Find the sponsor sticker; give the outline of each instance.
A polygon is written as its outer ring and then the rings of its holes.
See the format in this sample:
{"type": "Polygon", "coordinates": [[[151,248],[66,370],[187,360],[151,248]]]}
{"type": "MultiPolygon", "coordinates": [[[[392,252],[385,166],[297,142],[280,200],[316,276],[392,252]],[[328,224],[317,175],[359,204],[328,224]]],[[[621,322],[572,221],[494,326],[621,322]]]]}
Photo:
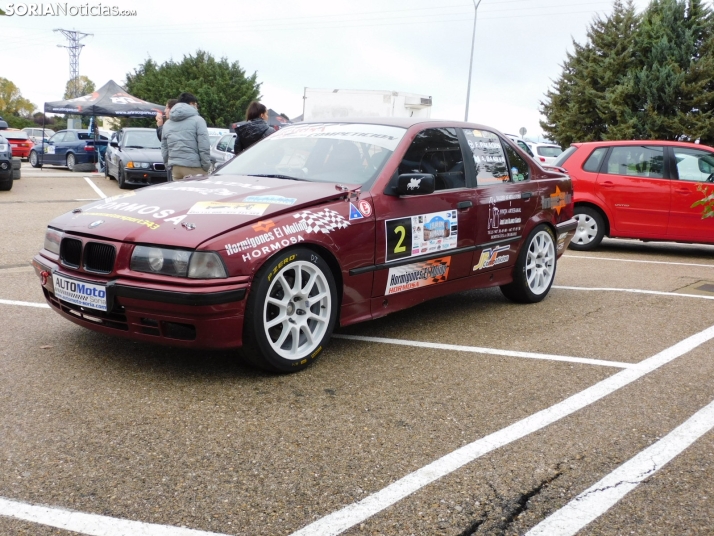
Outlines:
{"type": "Polygon", "coordinates": [[[385,294],[388,295],[428,286],[447,281],[451,257],[449,256],[392,268],[389,269],[385,294]]]}
{"type": "Polygon", "coordinates": [[[363,219],[364,217],[362,213],[357,209],[353,203],[350,203],[349,216],[349,220],[363,219]]]}
{"type": "Polygon", "coordinates": [[[103,311],[107,311],[106,294],[106,286],[83,282],[64,277],[57,274],[53,274],[53,283],[56,297],[62,300],[83,307],[95,309],[103,311]]]}
{"type": "Polygon", "coordinates": [[[413,216],[386,221],[386,260],[391,261],[416,255],[457,248],[458,238],[458,225],[457,214],[455,210],[413,216]]]}
{"type": "Polygon", "coordinates": [[[226,203],[218,202],[205,201],[198,202],[192,206],[187,213],[191,215],[199,214],[208,215],[239,215],[262,216],[269,205],[264,203],[226,203]]]}
{"type": "Polygon", "coordinates": [[[476,271],[496,266],[508,262],[510,258],[510,255],[501,255],[501,253],[510,250],[509,246],[505,245],[492,248],[488,248],[483,250],[477,264],[473,266],[473,271],[476,271]]]}
{"type": "Polygon", "coordinates": [[[572,202],[572,194],[565,192],[561,192],[557,185],[554,193],[547,197],[544,195],[541,199],[543,208],[555,210],[559,215],[561,210],[562,209],[572,202]]]}
{"type": "Polygon", "coordinates": [[[249,196],[244,199],[245,202],[254,203],[263,203],[283,205],[292,205],[296,203],[297,199],[295,198],[289,198],[281,196],[275,195],[255,195],[253,196],[249,196]]]}
{"type": "Polygon", "coordinates": [[[367,217],[371,216],[372,212],[372,208],[370,203],[365,200],[363,200],[359,202],[359,209],[362,214],[366,217],[367,217]]]}

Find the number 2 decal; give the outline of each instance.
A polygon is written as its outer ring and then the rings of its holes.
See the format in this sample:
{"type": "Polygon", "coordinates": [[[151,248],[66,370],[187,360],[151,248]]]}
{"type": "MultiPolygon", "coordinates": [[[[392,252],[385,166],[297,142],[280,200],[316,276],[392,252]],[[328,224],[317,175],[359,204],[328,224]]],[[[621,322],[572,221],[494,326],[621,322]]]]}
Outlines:
{"type": "Polygon", "coordinates": [[[387,243],[386,260],[389,261],[412,256],[412,217],[407,217],[386,221],[386,241],[387,243]]]}
{"type": "Polygon", "coordinates": [[[406,233],[404,226],[400,225],[394,229],[395,234],[400,234],[401,236],[399,240],[394,248],[394,253],[396,254],[401,253],[406,251],[406,247],[403,244],[406,233]]]}

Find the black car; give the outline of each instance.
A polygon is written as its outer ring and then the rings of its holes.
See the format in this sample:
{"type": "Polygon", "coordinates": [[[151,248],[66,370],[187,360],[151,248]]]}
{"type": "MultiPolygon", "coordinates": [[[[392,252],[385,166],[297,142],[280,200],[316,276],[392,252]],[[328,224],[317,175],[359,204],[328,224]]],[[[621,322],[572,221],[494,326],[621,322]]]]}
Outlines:
{"type": "Polygon", "coordinates": [[[130,186],[143,186],[160,183],[167,181],[166,167],[161,154],[160,143],[154,128],[123,128],[113,136],[105,156],[105,176],[116,179],[120,188],[124,189],[130,186]]]}

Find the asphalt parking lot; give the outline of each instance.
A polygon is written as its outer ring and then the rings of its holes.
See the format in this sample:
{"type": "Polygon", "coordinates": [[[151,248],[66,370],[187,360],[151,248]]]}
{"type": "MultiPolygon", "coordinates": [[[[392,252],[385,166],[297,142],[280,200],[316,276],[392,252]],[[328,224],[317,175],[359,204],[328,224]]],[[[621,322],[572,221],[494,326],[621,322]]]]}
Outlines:
{"type": "Polygon", "coordinates": [[[558,265],[555,286],[544,302],[526,306],[509,303],[496,288],[455,294],[375,321],[341,329],[316,365],[290,376],[269,375],[244,366],[234,352],[196,352],[127,341],[84,330],[48,309],[29,261],[41,246],[47,221],[92,199],[121,193],[116,184],[97,174],[72,173],[61,169],[34,170],[24,163],[22,179],[0,197],[0,222],[5,230],[0,266],[0,535],[203,535],[429,535],[572,534],[593,535],[714,534],[714,255],[714,247],[606,240],[596,252],[567,252],[558,265]]]}

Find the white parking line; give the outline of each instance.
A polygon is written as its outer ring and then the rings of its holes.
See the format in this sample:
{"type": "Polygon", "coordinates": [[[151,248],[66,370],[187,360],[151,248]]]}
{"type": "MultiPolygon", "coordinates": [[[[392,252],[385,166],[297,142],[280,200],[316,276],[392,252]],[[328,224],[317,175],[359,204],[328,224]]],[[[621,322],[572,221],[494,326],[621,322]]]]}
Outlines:
{"type": "Polygon", "coordinates": [[[714,325],[639,363],[638,367],[623,370],[608,378],[552,406],[460,448],[409,474],[377,492],[356,503],[351,504],[295,532],[290,536],[335,536],[376,514],[440,478],[489,453],[541,429],[588,406],[635,381],[714,338],[714,325]]]}
{"type": "Polygon", "coordinates": [[[688,266],[703,267],[714,268],[714,264],[706,264],[686,263],[674,262],[656,261],[640,260],[624,259],[601,257],[581,255],[567,255],[563,255],[564,258],[585,259],[600,260],[621,262],[642,263],[652,264],[675,265],[688,266]]]}
{"type": "Polygon", "coordinates": [[[637,363],[630,363],[584,358],[526,352],[505,350],[477,347],[425,342],[386,338],[362,336],[338,334],[333,334],[334,338],[389,344],[434,349],[495,355],[513,357],[568,362],[621,368],[625,369],[628,368],[637,367],[637,363]]]}
{"type": "Polygon", "coordinates": [[[50,308],[49,304],[44,303],[32,302],[17,301],[0,299],[0,304],[18,306],[32,307],[39,308],[50,308]]]}
{"type": "Polygon", "coordinates": [[[575,534],[588,524],[602,515],[642,482],[653,475],[702,436],[714,428],[714,402],[712,402],[666,436],[632,458],[578,496],[569,503],[530,530],[525,536],[570,536],[575,534]]]}
{"type": "Polygon", "coordinates": [[[670,292],[657,291],[638,289],[614,288],[597,288],[585,287],[561,286],[553,285],[552,288],[565,290],[588,291],[598,291],[617,292],[636,293],[667,296],[676,297],[683,297],[714,300],[714,296],[708,296],[670,292]]]}
{"type": "Polygon", "coordinates": [[[228,535],[171,526],[145,523],[74,511],[58,508],[43,507],[0,498],[0,515],[76,532],[92,536],[228,536],[228,535]]]}
{"type": "Polygon", "coordinates": [[[84,178],[85,180],[102,199],[104,199],[107,197],[93,182],[89,177],[85,176],[84,178]]]}

